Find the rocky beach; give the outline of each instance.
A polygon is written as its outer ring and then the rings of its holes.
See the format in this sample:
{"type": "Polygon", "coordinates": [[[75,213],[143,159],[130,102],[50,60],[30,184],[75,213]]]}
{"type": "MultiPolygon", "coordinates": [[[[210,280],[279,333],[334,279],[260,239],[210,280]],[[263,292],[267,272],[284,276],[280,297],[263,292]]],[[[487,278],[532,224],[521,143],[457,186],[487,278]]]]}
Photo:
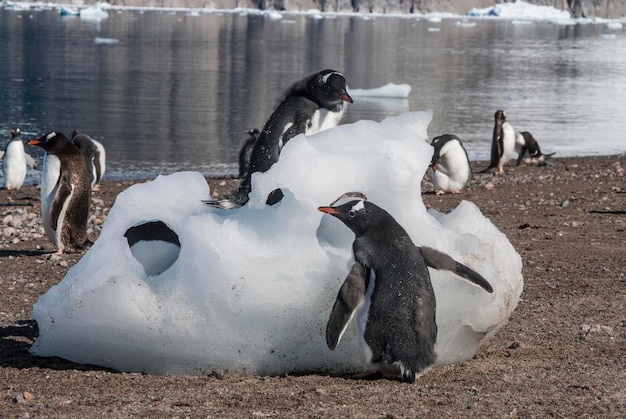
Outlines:
{"type": "MultiPolygon", "coordinates": [[[[472,201],[506,235],[522,258],[525,286],[520,303],[507,324],[468,362],[430,370],[411,385],[389,380],[356,380],[349,377],[334,377],[315,373],[267,377],[233,374],[223,370],[196,376],[162,376],[118,372],[91,365],[79,365],[57,358],[39,358],[28,352],[39,331],[30,311],[38,298],[60,281],[84,253],[54,255],[55,248],[45,236],[41,222],[39,189],[29,185],[18,191],[0,191],[0,417],[267,417],[584,417],[626,417],[626,155],[617,156],[553,158],[547,166],[515,166],[512,160],[505,174],[479,173],[488,163],[473,162],[474,175],[465,190],[459,195],[434,195],[428,174],[422,184],[423,201],[430,208],[449,213],[463,200],[472,201]]],[[[96,240],[117,195],[137,181],[105,180],[93,194],[89,232],[91,240],[96,240]]],[[[235,179],[208,179],[214,197],[226,193],[235,185],[235,179]]]]}

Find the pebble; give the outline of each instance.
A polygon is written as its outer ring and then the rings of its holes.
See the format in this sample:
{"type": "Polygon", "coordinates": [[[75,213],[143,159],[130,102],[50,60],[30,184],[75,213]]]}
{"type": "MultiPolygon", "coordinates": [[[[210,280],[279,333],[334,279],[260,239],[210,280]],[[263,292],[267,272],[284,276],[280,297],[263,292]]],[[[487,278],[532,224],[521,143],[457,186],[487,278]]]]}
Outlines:
{"type": "MultiPolygon", "coordinates": [[[[0,247],[4,247],[34,240],[38,240],[45,237],[45,231],[43,227],[43,222],[39,208],[28,208],[8,206],[0,215],[1,219],[0,224],[0,247]]],[[[88,228],[89,234],[96,235],[100,232],[109,210],[102,199],[96,199],[92,198],[91,213],[88,223],[88,228]]],[[[37,249],[41,249],[40,245],[37,249]]]]}

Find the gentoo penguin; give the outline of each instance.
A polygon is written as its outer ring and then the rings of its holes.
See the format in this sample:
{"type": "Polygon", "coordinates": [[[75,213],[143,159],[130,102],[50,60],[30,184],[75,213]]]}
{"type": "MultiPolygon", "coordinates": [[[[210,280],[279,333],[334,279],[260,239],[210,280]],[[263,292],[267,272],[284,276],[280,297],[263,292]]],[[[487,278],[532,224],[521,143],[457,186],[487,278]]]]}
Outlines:
{"type": "Polygon", "coordinates": [[[335,349],[352,318],[358,310],[358,327],[359,340],[368,355],[368,367],[377,368],[384,372],[399,367],[402,380],[410,383],[436,360],[434,349],[437,334],[437,327],[435,319],[436,305],[435,297],[427,267],[449,270],[479,285],[489,292],[493,292],[491,285],[479,274],[466,266],[454,261],[450,256],[428,247],[417,247],[406,232],[388,212],[368,201],[360,199],[336,206],[318,207],[320,211],[335,216],[354,232],[353,253],[355,261],[337,296],[326,328],[326,343],[331,350],[335,349]]]}
{"type": "Polygon", "coordinates": [[[249,168],[250,160],[250,156],[257,140],[260,134],[259,130],[255,128],[248,130],[248,137],[245,142],[240,151],[239,156],[239,178],[242,179],[244,178],[249,168]]]}
{"type": "Polygon", "coordinates": [[[57,254],[62,254],[64,250],[82,250],[90,244],[87,235],[87,225],[89,213],[90,197],[90,177],[84,157],[75,145],[64,134],[57,132],[51,132],[37,139],[30,140],[27,144],[42,147],[47,152],[44,158],[41,188],[41,201],[43,222],[46,235],[58,248],[57,254]]]}
{"type": "Polygon", "coordinates": [[[27,167],[36,168],[36,164],[30,155],[25,152],[19,128],[11,129],[11,139],[7,145],[4,152],[0,156],[3,160],[3,169],[5,181],[5,186],[7,190],[19,190],[23,184],[27,171],[27,167]]]}
{"type": "Polygon", "coordinates": [[[511,124],[507,122],[506,115],[503,110],[497,110],[495,114],[495,123],[493,132],[490,165],[481,172],[485,172],[492,168],[498,168],[499,174],[504,172],[503,166],[511,159],[515,144],[515,132],[511,124]]]}
{"type": "Polygon", "coordinates": [[[97,190],[100,181],[106,170],[106,153],[102,144],[89,136],[85,134],[80,133],[80,131],[75,129],[72,133],[71,141],[77,146],[85,158],[90,176],[92,190],[97,190]]]}
{"type": "Polygon", "coordinates": [[[539,145],[530,132],[526,131],[522,131],[516,136],[515,148],[518,154],[517,165],[519,166],[523,160],[527,164],[534,164],[541,165],[545,163],[546,157],[549,157],[556,153],[543,154],[540,149],[539,145]],[[528,159],[523,159],[527,151],[529,155],[528,159]]]}
{"type": "Polygon", "coordinates": [[[431,143],[434,148],[434,153],[430,165],[432,178],[436,194],[443,194],[447,192],[458,193],[465,185],[472,175],[469,159],[466,151],[461,141],[456,135],[444,134],[433,139],[431,143]]]}
{"type": "MultiPolygon", "coordinates": [[[[346,81],[343,75],[336,71],[327,69],[302,79],[291,86],[284,99],[266,122],[251,153],[249,170],[237,190],[227,198],[211,201],[205,201],[208,205],[224,209],[240,207],[248,202],[251,185],[252,174],[259,172],[263,173],[270,169],[278,160],[283,146],[292,138],[299,134],[311,135],[337,125],[342,117],[344,109],[343,102],[353,102],[346,89],[346,81]]],[[[278,189],[269,194],[267,205],[273,205],[281,200],[284,194],[278,189]]]]}

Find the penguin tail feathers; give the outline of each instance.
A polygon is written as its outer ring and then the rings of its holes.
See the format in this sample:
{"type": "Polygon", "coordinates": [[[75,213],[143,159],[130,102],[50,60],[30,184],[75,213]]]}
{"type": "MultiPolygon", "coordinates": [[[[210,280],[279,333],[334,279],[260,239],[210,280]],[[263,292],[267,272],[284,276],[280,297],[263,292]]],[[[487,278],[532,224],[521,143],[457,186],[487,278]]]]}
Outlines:
{"type": "Polygon", "coordinates": [[[238,208],[242,206],[248,202],[248,195],[235,194],[214,200],[209,200],[201,201],[205,204],[211,207],[221,209],[231,209],[238,208]]]}
{"type": "Polygon", "coordinates": [[[427,266],[439,270],[446,270],[454,273],[459,276],[464,278],[486,290],[487,292],[492,293],[493,289],[489,282],[481,275],[472,269],[454,260],[453,258],[446,254],[429,247],[419,247],[427,266]]]}
{"type": "Polygon", "coordinates": [[[93,244],[94,243],[87,238],[85,238],[74,242],[70,244],[66,247],[66,250],[70,253],[78,252],[89,249],[93,244]]]}
{"type": "Polygon", "coordinates": [[[238,204],[234,201],[227,198],[223,198],[223,199],[212,200],[208,200],[202,201],[204,204],[208,206],[213,208],[224,209],[233,209],[239,207],[243,205],[238,204]]]}

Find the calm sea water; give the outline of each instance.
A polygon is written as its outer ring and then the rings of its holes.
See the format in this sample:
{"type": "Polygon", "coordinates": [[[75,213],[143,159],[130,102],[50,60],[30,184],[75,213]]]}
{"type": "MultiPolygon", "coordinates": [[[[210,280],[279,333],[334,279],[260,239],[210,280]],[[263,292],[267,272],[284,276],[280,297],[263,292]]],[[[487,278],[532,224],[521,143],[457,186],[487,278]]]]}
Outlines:
{"type": "MultiPolygon", "coordinates": [[[[351,88],[375,88],[390,82],[411,84],[413,90],[407,99],[360,99],[347,110],[344,123],[364,119],[379,120],[402,112],[432,109],[435,115],[429,129],[430,137],[449,132],[462,137],[472,159],[488,159],[495,109],[505,109],[515,129],[532,131],[545,151],[556,151],[558,156],[614,154],[626,152],[626,31],[599,24],[562,25],[508,21],[444,19],[438,23],[419,18],[335,16],[322,19],[292,14],[277,20],[258,14],[109,10],[109,18],[96,22],[73,17],[61,17],[57,10],[0,11],[0,146],[10,139],[9,128],[19,126],[28,140],[55,129],[69,134],[76,127],[103,143],[107,150],[108,178],[140,178],[182,170],[197,170],[207,175],[235,174],[238,150],[249,128],[263,126],[287,86],[305,75],[327,67],[343,72],[351,88]]],[[[29,182],[38,182],[38,172],[29,173],[29,182]]],[[[32,155],[41,156],[40,150],[29,149],[32,155]]]]}

